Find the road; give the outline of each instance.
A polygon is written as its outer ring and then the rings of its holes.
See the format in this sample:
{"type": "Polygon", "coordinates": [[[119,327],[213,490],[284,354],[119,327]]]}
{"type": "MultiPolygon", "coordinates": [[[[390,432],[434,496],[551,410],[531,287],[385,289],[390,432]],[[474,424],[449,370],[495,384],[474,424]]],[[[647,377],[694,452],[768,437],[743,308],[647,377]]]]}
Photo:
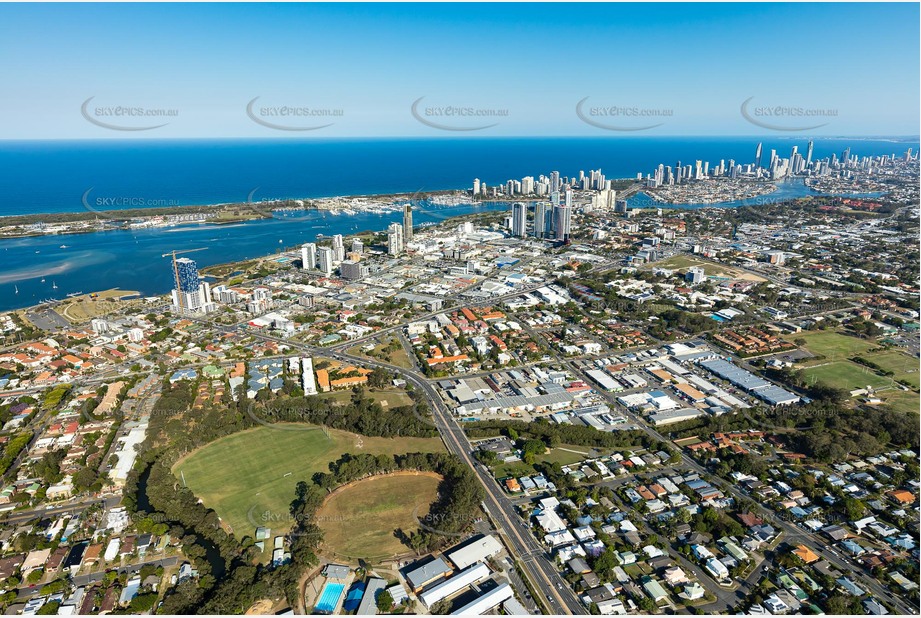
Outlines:
{"type": "MultiPolygon", "coordinates": [[[[544,551],[494,480],[471,459],[469,442],[430,381],[416,372],[376,359],[353,355],[343,350],[399,329],[403,326],[393,326],[376,332],[362,338],[348,341],[328,348],[319,348],[249,330],[249,335],[298,348],[306,354],[327,356],[339,360],[384,368],[401,375],[409,382],[424,392],[432,405],[436,426],[450,452],[456,454],[475,471],[486,491],[491,514],[501,528],[500,532],[528,574],[532,584],[537,584],[543,596],[541,600],[552,613],[580,614],[585,610],[557,568],[547,557],[544,551]]],[[[879,599],[889,603],[902,613],[913,614],[913,609],[896,597],[882,584],[864,576],[863,572],[830,552],[825,542],[790,523],[777,518],[775,512],[760,504],[755,505],[760,515],[788,536],[799,540],[839,570],[851,574],[852,578],[879,599]]],[[[671,441],[629,411],[623,411],[636,427],[664,443],[671,441]]],[[[481,304],[494,304],[507,298],[512,298],[542,286],[530,286],[491,299],[487,302],[461,304],[451,308],[456,310],[481,304]]],[[[588,383],[593,383],[580,369],[554,351],[554,360],[588,383]]],[[[681,460],[689,468],[712,479],[708,471],[682,451],[681,460]]],[[[723,491],[738,499],[747,498],[739,489],[720,480],[715,482],[723,491]]],[[[614,410],[624,410],[610,393],[598,390],[614,410]]],[[[415,320],[424,320],[444,311],[437,311],[419,316],[415,320]]],[[[720,602],[728,603],[729,599],[719,594],[720,602]]]]}
{"type": "Polygon", "coordinates": [[[491,517],[498,525],[500,533],[513,550],[513,555],[527,572],[532,584],[544,596],[540,600],[551,614],[584,614],[585,609],[560,574],[558,569],[547,557],[544,550],[532,535],[528,524],[518,516],[513,506],[490,475],[474,462],[470,455],[470,446],[463,431],[446,408],[440,396],[430,382],[403,368],[376,360],[371,360],[341,352],[327,353],[326,355],[338,360],[375,365],[397,373],[425,393],[432,407],[436,426],[450,452],[456,455],[472,468],[486,491],[486,503],[491,517]]]}
{"type": "MultiPolygon", "coordinates": [[[[257,332],[249,332],[252,336],[265,340],[288,345],[308,355],[321,355],[335,360],[386,369],[399,375],[426,395],[432,407],[434,421],[430,421],[439,432],[448,450],[457,456],[473,470],[486,492],[489,514],[497,526],[512,555],[521,565],[532,585],[541,597],[537,599],[552,614],[576,615],[585,613],[586,609],[576,597],[569,585],[562,577],[556,565],[549,560],[544,550],[533,536],[527,523],[518,516],[513,506],[493,479],[491,475],[481,469],[471,458],[469,442],[430,381],[416,372],[380,360],[351,354],[340,350],[356,346],[356,340],[328,348],[319,348],[257,332]]],[[[362,339],[368,340],[401,327],[395,327],[376,332],[362,339]]],[[[512,297],[520,295],[524,290],[520,290],[505,296],[512,297]]],[[[430,314],[436,316],[441,311],[430,314]]]]}
{"type": "MultiPolygon", "coordinates": [[[[755,500],[755,509],[764,520],[797,542],[805,545],[840,571],[847,573],[862,587],[872,593],[875,597],[892,605],[901,613],[911,615],[916,613],[917,608],[912,608],[891,593],[888,588],[876,580],[865,576],[863,570],[846,562],[830,551],[827,542],[789,522],[777,517],[776,513],[755,500]]],[[[687,467],[709,479],[725,493],[732,495],[736,500],[747,499],[751,502],[751,498],[736,487],[711,474],[707,469],[681,450],[681,460],[687,467]]],[[[670,444],[670,440],[620,405],[612,394],[602,390],[597,390],[606,398],[613,409],[621,410],[639,428],[660,441],[670,444]]],[[[576,375],[587,381],[588,379],[577,367],[563,359],[562,362],[576,375]]]]}

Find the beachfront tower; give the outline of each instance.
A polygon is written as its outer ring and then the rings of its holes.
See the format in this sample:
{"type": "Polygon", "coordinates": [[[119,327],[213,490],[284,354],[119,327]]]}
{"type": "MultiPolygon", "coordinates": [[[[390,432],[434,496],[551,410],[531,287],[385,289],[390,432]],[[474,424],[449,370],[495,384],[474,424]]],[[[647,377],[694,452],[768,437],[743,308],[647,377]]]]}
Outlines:
{"type": "Polygon", "coordinates": [[[511,232],[514,237],[522,237],[526,236],[527,224],[527,214],[528,208],[526,203],[520,202],[515,202],[512,207],[512,225],[511,232]]]}
{"type": "Polygon", "coordinates": [[[407,244],[413,240],[413,218],[412,205],[408,203],[403,205],[403,222],[404,244],[407,244]]]}

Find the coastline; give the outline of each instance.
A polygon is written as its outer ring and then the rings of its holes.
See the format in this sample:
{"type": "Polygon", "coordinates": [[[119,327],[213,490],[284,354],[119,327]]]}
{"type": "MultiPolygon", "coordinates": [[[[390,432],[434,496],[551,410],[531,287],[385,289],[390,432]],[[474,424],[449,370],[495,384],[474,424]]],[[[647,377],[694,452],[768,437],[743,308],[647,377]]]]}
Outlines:
{"type": "Polygon", "coordinates": [[[356,201],[366,201],[382,206],[387,203],[393,204],[398,201],[458,196],[464,192],[458,189],[432,190],[433,191],[340,196],[321,198],[297,198],[197,205],[177,205],[161,207],[97,210],[88,205],[85,211],[0,216],[0,240],[57,235],[83,234],[132,227],[169,227],[188,224],[221,226],[273,218],[278,213],[321,211],[330,211],[334,214],[341,214],[335,205],[347,200],[354,208],[356,201]]]}
{"type": "MultiPolygon", "coordinates": [[[[169,291],[157,292],[150,291],[146,293],[137,291],[133,288],[126,291],[112,285],[108,285],[99,291],[82,289],[75,297],[51,298],[30,304],[7,308],[1,311],[17,312],[21,314],[42,312],[54,309],[62,305],[80,302],[94,303],[103,299],[112,302],[132,301],[149,297],[159,297],[169,294],[169,291]],[[109,294],[117,291],[119,298],[108,298],[109,294]],[[95,294],[99,299],[91,298],[95,294]]],[[[266,251],[259,255],[210,264],[201,268],[201,274],[219,279],[227,275],[217,275],[214,271],[233,271],[237,266],[252,262],[271,260],[279,256],[279,252],[266,251]]],[[[449,216],[437,221],[425,222],[415,225],[416,229],[455,225],[461,221],[490,214],[488,212],[468,212],[449,216]]],[[[343,234],[348,237],[359,237],[384,233],[386,228],[365,229],[343,234]]],[[[486,206],[490,204],[506,204],[495,200],[494,202],[477,202],[476,206],[486,206]]],[[[111,228],[111,232],[128,231],[123,228],[111,228]]],[[[281,252],[291,251],[291,247],[284,247],[281,252]]]]}

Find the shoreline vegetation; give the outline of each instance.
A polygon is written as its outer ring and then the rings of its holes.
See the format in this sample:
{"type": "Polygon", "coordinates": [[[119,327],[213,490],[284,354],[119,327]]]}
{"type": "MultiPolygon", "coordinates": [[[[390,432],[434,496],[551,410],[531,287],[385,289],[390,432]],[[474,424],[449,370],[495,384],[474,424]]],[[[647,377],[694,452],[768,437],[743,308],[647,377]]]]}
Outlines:
{"type": "MultiPolygon", "coordinates": [[[[37,213],[17,215],[0,215],[0,240],[7,239],[90,233],[120,229],[139,229],[185,225],[226,225],[282,217],[296,212],[325,211],[334,214],[356,214],[360,212],[381,213],[398,211],[402,202],[430,201],[434,206],[452,206],[500,201],[514,201],[506,196],[498,196],[492,199],[470,196],[467,189],[441,189],[434,190],[309,198],[260,199],[241,202],[157,206],[117,209],[96,209],[84,199],[84,211],[37,213]]],[[[633,185],[634,179],[613,179],[612,186],[616,191],[633,185]]],[[[532,201],[539,196],[519,196],[522,201],[532,201]]]]}
{"type": "MultiPolygon", "coordinates": [[[[83,305],[83,310],[88,319],[96,315],[89,315],[86,307],[101,300],[114,301],[118,302],[143,298],[140,292],[132,290],[125,291],[116,287],[98,291],[81,292],[78,296],[65,298],[52,303],[46,301],[31,305],[9,310],[21,316],[46,308],[66,308],[72,305],[83,305]]],[[[241,269],[250,264],[255,264],[273,256],[272,252],[259,257],[225,262],[203,267],[200,271],[203,276],[218,279],[226,278],[230,273],[241,269]]],[[[452,225],[483,214],[469,213],[449,217],[442,221],[432,224],[435,226],[452,225]]],[[[372,237],[382,234],[382,230],[364,230],[348,235],[352,237],[372,237]]],[[[62,317],[71,321],[72,316],[66,315],[62,317]]]]}
{"type": "Polygon", "coordinates": [[[333,213],[355,214],[357,208],[364,212],[382,212],[402,201],[429,199],[435,200],[436,205],[455,205],[465,193],[461,190],[443,190],[316,198],[297,198],[197,205],[177,205],[119,209],[95,209],[88,205],[84,211],[0,216],[0,239],[83,233],[132,227],[155,227],[184,224],[200,224],[221,225],[273,218],[276,213],[307,211],[328,211],[333,213]],[[58,227],[80,223],[93,224],[73,227],[58,227]]]}

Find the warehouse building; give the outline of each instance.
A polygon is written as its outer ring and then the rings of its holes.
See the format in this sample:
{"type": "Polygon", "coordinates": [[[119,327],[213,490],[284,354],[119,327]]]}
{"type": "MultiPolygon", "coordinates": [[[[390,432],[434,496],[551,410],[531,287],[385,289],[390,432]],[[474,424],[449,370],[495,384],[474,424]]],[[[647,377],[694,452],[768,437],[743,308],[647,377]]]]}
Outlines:
{"type": "Polygon", "coordinates": [[[504,583],[493,589],[452,613],[451,615],[481,615],[491,610],[514,596],[511,586],[508,583],[504,583]]]}
{"type": "Polygon", "coordinates": [[[445,580],[425,591],[419,595],[420,600],[428,607],[465,589],[477,582],[481,581],[489,576],[489,569],[484,563],[477,563],[467,568],[449,579],[445,580]]]}
{"type": "Polygon", "coordinates": [[[500,542],[492,535],[485,535],[476,538],[462,546],[447,553],[449,559],[458,569],[464,569],[478,562],[482,562],[500,552],[503,548],[500,542]]]}

